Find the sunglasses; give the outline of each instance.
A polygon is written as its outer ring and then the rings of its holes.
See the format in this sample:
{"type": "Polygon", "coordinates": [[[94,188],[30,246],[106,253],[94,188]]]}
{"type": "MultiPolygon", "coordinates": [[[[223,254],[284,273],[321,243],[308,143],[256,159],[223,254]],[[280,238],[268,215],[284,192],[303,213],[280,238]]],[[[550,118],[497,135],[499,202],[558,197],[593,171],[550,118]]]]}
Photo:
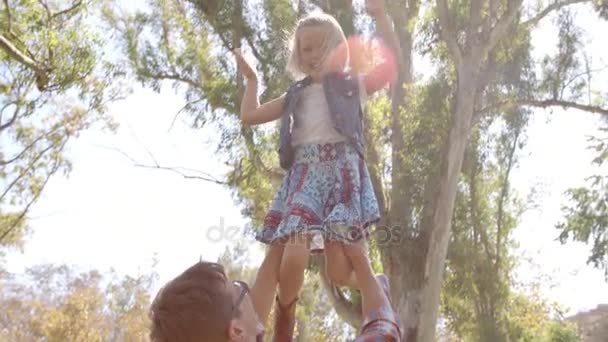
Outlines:
{"type": "Polygon", "coordinates": [[[245,282],[241,281],[232,281],[233,285],[239,288],[240,291],[236,301],[233,305],[233,313],[237,313],[236,312],[244,299],[245,295],[250,292],[249,286],[245,282]]]}
{"type": "MultiPolygon", "coordinates": [[[[238,295],[237,299],[233,305],[233,313],[236,313],[246,294],[250,292],[250,289],[246,282],[240,281],[233,281],[232,284],[240,289],[239,296],[238,295]]],[[[262,331],[256,337],[256,342],[263,342],[265,333],[266,332],[262,331]]]]}

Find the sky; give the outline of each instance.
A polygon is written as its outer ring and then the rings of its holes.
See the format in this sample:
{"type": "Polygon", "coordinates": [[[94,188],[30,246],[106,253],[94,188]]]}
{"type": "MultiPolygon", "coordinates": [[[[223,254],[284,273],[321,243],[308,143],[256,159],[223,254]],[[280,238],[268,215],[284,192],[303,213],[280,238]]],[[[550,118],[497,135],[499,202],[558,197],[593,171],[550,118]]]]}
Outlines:
{"type": "MultiPolygon", "coordinates": [[[[161,285],[201,258],[214,261],[225,248],[235,244],[244,228],[246,221],[228,189],[217,184],[187,179],[167,171],[138,167],[123,152],[141,164],[154,164],[146,150],[150,150],[159,164],[201,170],[219,177],[226,170],[214,153],[213,132],[188,128],[186,120],[180,120],[169,130],[175,114],[184,104],[183,98],[167,87],[159,94],[136,86],[133,95],[111,106],[110,113],[120,125],[116,134],[93,128],[68,145],[68,155],[75,165],[69,177],[55,176],[31,211],[32,234],[27,237],[24,252],[13,251],[6,257],[6,266],[10,272],[23,272],[26,267],[42,263],[65,263],[83,270],[94,268],[104,272],[112,268],[121,274],[137,275],[150,272],[155,259],[161,285]]],[[[512,179],[515,191],[525,198],[533,188],[537,190],[536,209],[526,211],[514,236],[519,245],[517,252],[527,260],[516,271],[516,278],[525,283],[541,279],[543,295],[562,304],[572,312],[591,309],[601,303],[608,303],[608,285],[602,272],[585,264],[590,247],[575,243],[563,245],[556,241],[557,231],[554,227],[561,217],[560,207],[565,203],[564,191],[570,187],[584,184],[584,178],[594,171],[589,164],[594,155],[587,148],[587,136],[598,132],[599,116],[575,111],[558,109],[553,111],[537,111],[527,132],[528,140],[512,179]]],[[[590,55],[596,58],[608,55],[604,44],[599,44],[600,32],[608,32],[606,24],[593,24],[592,29],[590,55]]],[[[537,51],[550,51],[555,31],[545,30],[534,40],[537,51]]],[[[252,246],[252,264],[259,262],[262,256],[257,243],[248,239],[252,246]]]]}
{"type": "MultiPolygon", "coordinates": [[[[586,265],[590,247],[580,243],[570,243],[564,246],[557,241],[558,231],[554,227],[562,218],[561,208],[567,203],[564,193],[568,188],[586,185],[585,178],[597,173],[608,174],[608,167],[600,169],[589,164],[596,155],[588,147],[589,135],[604,136],[599,131],[601,117],[580,111],[555,108],[551,110],[536,110],[527,133],[527,145],[521,153],[519,165],[513,175],[513,186],[523,199],[533,191],[539,192],[535,199],[536,209],[529,210],[524,213],[514,237],[520,246],[518,254],[528,260],[517,269],[517,279],[526,282],[540,279],[544,293],[547,297],[564,305],[568,313],[592,309],[600,303],[608,303],[608,283],[603,272],[586,265]]],[[[606,67],[607,63],[608,48],[602,41],[608,26],[607,21],[599,21],[589,6],[574,11],[575,22],[583,23],[588,32],[583,36],[586,46],[584,52],[593,65],[606,67]]],[[[537,31],[532,40],[535,56],[539,57],[545,54],[554,52],[558,33],[555,27],[546,24],[555,20],[555,16],[546,18],[543,26],[537,31]]],[[[608,73],[604,70],[595,74],[593,84],[604,86],[608,83],[608,73]]]]}

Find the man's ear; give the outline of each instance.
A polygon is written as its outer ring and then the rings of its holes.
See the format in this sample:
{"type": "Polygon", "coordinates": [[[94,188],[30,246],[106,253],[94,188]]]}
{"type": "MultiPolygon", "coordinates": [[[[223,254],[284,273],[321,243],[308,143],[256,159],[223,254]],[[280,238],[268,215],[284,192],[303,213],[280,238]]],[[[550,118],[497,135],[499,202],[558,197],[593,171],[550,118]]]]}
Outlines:
{"type": "Polygon", "coordinates": [[[240,322],[236,320],[231,320],[229,328],[229,335],[230,341],[243,341],[244,339],[244,328],[240,322]]]}

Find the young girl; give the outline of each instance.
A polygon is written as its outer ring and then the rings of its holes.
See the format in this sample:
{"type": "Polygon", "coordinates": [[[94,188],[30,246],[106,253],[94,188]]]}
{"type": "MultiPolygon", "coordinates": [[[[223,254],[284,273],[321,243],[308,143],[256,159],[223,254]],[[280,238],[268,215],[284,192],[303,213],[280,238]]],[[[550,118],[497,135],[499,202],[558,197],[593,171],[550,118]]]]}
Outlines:
{"type": "MultiPolygon", "coordinates": [[[[385,56],[386,61],[366,75],[355,74],[348,66],[349,55],[348,42],[338,22],[331,16],[321,13],[314,13],[300,20],[294,32],[288,69],[295,78],[302,78],[293,84],[284,95],[262,105],[258,103],[256,73],[239,52],[235,51],[238,65],[247,82],[241,105],[241,119],[244,124],[255,125],[281,119],[281,142],[279,150],[281,165],[288,172],[271,205],[257,239],[266,243],[283,243],[285,247],[279,273],[279,287],[277,315],[275,321],[275,341],[291,341],[295,322],[295,305],[302,285],[310,251],[311,236],[324,238],[324,250],[326,257],[326,271],[330,280],[338,285],[355,286],[352,268],[340,245],[366,237],[368,227],[379,219],[380,213],[363,155],[362,104],[366,96],[384,87],[395,75],[394,56],[385,56]]],[[[367,12],[376,18],[377,25],[388,44],[398,51],[396,40],[386,17],[383,0],[367,0],[367,12]]]]}

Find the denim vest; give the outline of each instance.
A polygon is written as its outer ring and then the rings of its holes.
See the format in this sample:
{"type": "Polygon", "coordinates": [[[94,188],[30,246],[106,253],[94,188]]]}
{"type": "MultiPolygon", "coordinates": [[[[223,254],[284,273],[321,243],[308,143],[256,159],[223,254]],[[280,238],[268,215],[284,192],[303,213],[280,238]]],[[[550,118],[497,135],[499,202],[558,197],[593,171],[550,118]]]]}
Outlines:
{"type": "MultiPolygon", "coordinates": [[[[362,118],[363,112],[361,105],[359,91],[359,84],[356,78],[347,73],[332,73],[325,76],[322,80],[324,92],[333,124],[334,128],[339,133],[346,137],[348,141],[355,147],[362,157],[364,152],[362,118]]],[[[279,156],[281,168],[287,170],[293,165],[294,149],[291,144],[292,124],[292,117],[302,94],[302,90],[311,84],[312,80],[309,76],[291,85],[286,94],[281,121],[280,132],[280,137],[279,156]]]]}

